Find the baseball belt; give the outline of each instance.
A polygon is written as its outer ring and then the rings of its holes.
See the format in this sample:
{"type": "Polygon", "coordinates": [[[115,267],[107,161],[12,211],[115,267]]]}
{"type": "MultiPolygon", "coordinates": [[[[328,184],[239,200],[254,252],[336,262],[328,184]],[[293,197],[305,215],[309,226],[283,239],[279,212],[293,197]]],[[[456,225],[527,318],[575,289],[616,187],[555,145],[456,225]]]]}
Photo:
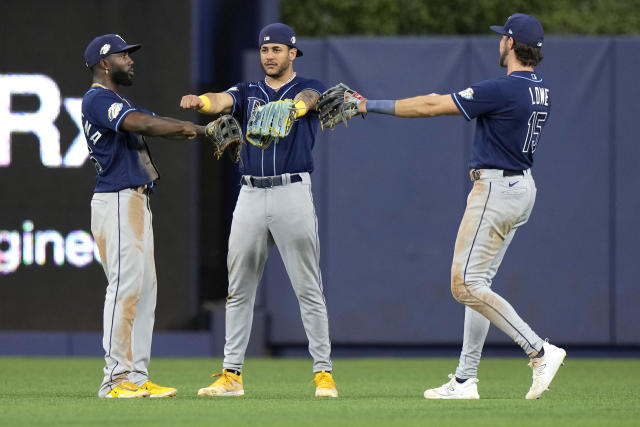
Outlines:
{"type": "MultiPolygon", "coordinates": [[[[517,176],[524,176],[524,171],[520,170],[515,170],[506,169],[502,170],[502,177],[517,176]]],[[[476,181],[480,179],[481,179],[483,169],[471,169],[470,172],[470,178],[472,181],[476,181]]]]}
{"type": "MultiPolygon", "coordinates": [[[[279,186],[283,185],[283,177],[280,175],[276,176],[258,177],[243,177],[242,181],[243,185],[248,185],[247,179],[249,180],[252,186],[258,188],[270,188],[275,186],[279,186]]],[[[290,177],[290,183],[302,182],[302,177],[298,174],[291,174],[290,177]]]]}

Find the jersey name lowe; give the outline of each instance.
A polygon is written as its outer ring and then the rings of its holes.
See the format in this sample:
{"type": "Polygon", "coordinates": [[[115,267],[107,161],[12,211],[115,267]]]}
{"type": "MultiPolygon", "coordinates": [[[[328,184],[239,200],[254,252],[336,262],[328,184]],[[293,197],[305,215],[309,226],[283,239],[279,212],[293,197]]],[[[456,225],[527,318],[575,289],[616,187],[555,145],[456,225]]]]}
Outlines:
{"type": "Polygon", "coordinates": [[[477,117],[477,127],[473,143],[470,164],[470,169],[493,169],[526,170],[533,166],[533,155],[537,147],[542,130],[548,121],[550,109],[550,100],[549,89],[544,87],[542,78],[529,71],[515,71],[507,76],[479,82],[464,90],[450,95],[467,121],[477,117]]]}

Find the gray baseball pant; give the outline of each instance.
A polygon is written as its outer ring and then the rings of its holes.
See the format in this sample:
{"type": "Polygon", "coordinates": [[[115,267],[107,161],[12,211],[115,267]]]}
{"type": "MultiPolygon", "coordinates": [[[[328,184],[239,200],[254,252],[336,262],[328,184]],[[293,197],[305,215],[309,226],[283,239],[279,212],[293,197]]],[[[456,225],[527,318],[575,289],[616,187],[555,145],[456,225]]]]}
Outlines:
{"type": "Polygon", "coordinates": [[[282,174],[284,185],[267,188],[255,188],[250,185],[242,185],[234,211],[229,241],[228,263],[229,287],[226,305],[226,341],[224,352],[223,368],[238,370],[242,368],[251,330],[256,292],[269,253],[274,244],[277,246],[299,303],[303,325],[309,342],[309,351],[313,359],[313,371],[332,370],[330,355],[331,349],[327,311],[323,291],[319,260],[320,249],[317,219],[313,202],[309,173],[300,173],[303,182],[290,183],[290,174],[282,174]]]}
{"type": "Polygon", "coordinates": [[[467,206],[458,233],[455,245],[451,276],[452,293],[457,300],[465,305],[465,315],[463,345],[456,373],[457,378],[476,378],[483,346],[491,323],[495,325],[509,336],[529,355],[537,353],[542,347],[543,340],[522,320],[511,305],[503,298],[491,290],[492,279],[496,274],[508,247],[518,228],[528,221],[535,202],[536,186],[529,170],[525,171],[524,176],[503,177],[502,170],[485,169],[475,183],[467,199],[467,206]]]}
{"type": "Polygon", "coordinates": [[[148,196],[131,189],[126,189],[118,192],[102,193],[95,193],[91,202],[91,231],[98,246],[103,268],[108,280],[105,298],[103,318],[103,346],[105,353],[104,377],[98,393],[101,398],[107,395],[112,388],[126,380],[141,385],[148,379],[148,366],[150,358],[157,292],[157,283],[154,256],[152,217],[148,196]]]}

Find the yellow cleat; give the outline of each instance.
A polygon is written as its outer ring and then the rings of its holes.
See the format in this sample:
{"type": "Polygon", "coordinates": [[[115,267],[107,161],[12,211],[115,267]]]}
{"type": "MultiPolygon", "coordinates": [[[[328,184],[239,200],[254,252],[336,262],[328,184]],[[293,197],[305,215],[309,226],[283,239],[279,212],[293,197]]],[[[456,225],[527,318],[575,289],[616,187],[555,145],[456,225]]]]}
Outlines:
{"type": "Polygon", "coordinates": [[[135,384],[128,381],[124,381],[113,388],[104,398],[139,398],[150,397],[150,392],[139,387],[135,384]]]}
{"type": "Polygon", "coordinates": [[[160,386],[150,381],[146,381],[140,388],[149,392],[151,398],[155,398],[172,397],[177,395],[177,389],[173,388],[160,386]]]}
{"type": "Polygon", "coordinates": [[[237,375],[224,369],[222,374],[213,374],[212,377],[219,377],[216,381],[209,386],[201,389],[198,392],[198,396],[243,396],[244,394],[243,385],[241,375],[237,375]]]}
{"type": "Polygon", "coordinates": [[[316,386],[315,397],[330,397],[334,398],[338,397],[338,392],[336,388],[336,384],[333,378],[331,373],[322,370],[321,372],[316,373],[314,380],[316,386]]]}

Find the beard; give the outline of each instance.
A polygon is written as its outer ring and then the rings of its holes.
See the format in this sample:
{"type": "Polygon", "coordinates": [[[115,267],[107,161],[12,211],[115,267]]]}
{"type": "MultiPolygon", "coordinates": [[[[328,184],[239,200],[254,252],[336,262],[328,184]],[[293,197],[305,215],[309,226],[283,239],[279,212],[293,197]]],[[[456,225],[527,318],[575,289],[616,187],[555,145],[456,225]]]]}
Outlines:
{"type": "Polygon", "coordinates": [[[268,76],[276,79],[281,77],[286,71],[289,67],[290,62],[286,62],[276,69],[276,71],[268,72],[264,64],[260,63],[262,68],[264,73],[268,76]]]}
{"type": "Polygon", "coordinates": [[[118,85],[127,86],[131,86],[133,82],[133,69],[129,72],[122,70],[118,70],[111,73],[113,81],[118,85]]]}
{"type": "Polygon", "coordinates": [[[502,67],[507,67],[507,53],[509,53],[505,51],[500,53],[499,61],[499,65],[502,67]]]}

